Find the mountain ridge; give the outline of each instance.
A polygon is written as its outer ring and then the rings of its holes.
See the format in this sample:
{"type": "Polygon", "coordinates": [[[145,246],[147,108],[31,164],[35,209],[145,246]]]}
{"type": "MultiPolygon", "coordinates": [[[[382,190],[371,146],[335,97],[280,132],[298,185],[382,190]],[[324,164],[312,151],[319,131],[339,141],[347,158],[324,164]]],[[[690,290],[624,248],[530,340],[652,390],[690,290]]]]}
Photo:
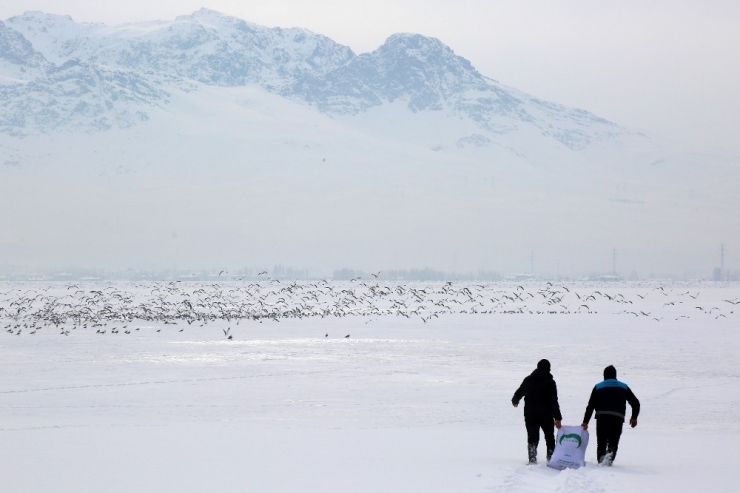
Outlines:
{"type": "MultiPolygon", "coordinates": [[[[629,131],[586,111],[547,102],[506,87],[482,75],[466,60],[436,38],[410,33],[394,33],[374,52],[358,54],[322,35],[300,28],[266,28],[206,8],[189,15],[178,16],[174,21],[157,21],[109,27],[102,24],[76,23],[71,17],[29,12],[6,20],[0,31],[38,58],[39,73],[22,81],[6,80],[0,96],[4,117],[0,119],[0,131],[13,135],[61,130],[73,120],[72,128],[104,129],[110,126],[99,124],[101,118],[109,122],[122,121],[123,128],[136,122],[129,118],[120,119],[119,101],[107,98],[85,101],[84,106],[100,110],[92,113],[78,112],[70,104],[68,113],[58,110],[66,106],[53,101],[59,91],[52,86],[58,81],[46,73],[73,60],[101,73],[100,83],[118,87],[119,94],[137,94],[143,97],[129,97],[127,101],[143,106],[127,112],[148,114],[147,108],[167,104],[164,95],[172,91],[162,81],[192,88],[192,83],[229,87],[256,85],[268,91],[311,106],[330,115],[355,115],[384,104],[403,100],[410,111],[444,111],[452,117],[471,119],[483,130],[497,134],[515,132],[520,126],[534,126],[545,135],[574,150],[586,147],[590,142],[629,131]],[[30,110],[49,115],[46,119],[19,119],[6,117],[30,110]],[[24,97],[22,84],[30,82],[35,98],[24,97]],[[157,88],[144,97],[138,87],[147,85],[157,88]],[[112,74],[117,80],[107,82],[104,74],[112,74]],[[121,86],[127,79],[131,85],[126,88],[121,86]]],[[[90,79],[80,75],[77,86],[90,86],[90,79]]],[[[104,95],[103,89],[86,93],[104,95]]]]}

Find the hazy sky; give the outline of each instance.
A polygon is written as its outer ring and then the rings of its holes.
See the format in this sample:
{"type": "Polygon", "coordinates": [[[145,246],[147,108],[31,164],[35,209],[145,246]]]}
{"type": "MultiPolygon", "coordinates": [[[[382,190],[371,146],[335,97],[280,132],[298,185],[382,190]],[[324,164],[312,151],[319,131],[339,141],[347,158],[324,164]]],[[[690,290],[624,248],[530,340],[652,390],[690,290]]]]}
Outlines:
{"type": "Polygon", "coordinates": [[[171,19],[204,6],[266,26],[303,27],[328,36],[360,53],[376,49],[392,32],[415,32],[437,37],[469,60],[485,75],[545,99],[586,109],[623,125],[653,131],[694,148],[720,147],[740,155],[740,90],[740,3],[736,0],[616,0],[608,1],[586,0],[454,0],[374,0],[252,0],[115,0],[3,0],[0,4],[0,18],[4,19],[31,9],[70,15],[77,21],[97,21],[111,24],[154,19],[171,19]]]}

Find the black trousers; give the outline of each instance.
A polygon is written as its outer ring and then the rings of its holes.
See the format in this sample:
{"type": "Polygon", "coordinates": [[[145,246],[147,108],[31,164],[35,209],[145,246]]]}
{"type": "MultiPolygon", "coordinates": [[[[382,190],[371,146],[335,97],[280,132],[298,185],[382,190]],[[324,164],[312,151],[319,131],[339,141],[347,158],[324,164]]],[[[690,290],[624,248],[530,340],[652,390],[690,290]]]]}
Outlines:
{"type": "Polygon", "coordinates": [[[555,448],[554,421],[553,417],[529,416],[525,415],[525,422],[528,438],[528,452],[530,461],[536,461],[537,455],[537,448],[539,443],[540,433],[541,429],[544,435],[547,451],[547,459],[549,460],[555,448]]]}
{"type": "Polygon", "coordinates": [[[597,458],[599,463],[603,463],[605,459],[609,465],[613,462],[616,456],[623,427],[623,420],[615,416],[601,416],[597,418],[596,430],[597,438],[597,458]]]}

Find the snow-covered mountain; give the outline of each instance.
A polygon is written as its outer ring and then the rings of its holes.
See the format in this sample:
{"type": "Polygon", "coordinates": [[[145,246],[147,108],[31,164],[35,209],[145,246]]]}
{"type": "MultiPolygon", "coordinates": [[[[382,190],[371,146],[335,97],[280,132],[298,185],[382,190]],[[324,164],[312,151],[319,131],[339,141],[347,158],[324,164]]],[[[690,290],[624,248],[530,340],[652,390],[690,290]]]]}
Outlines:
{"type": "Polygon", "coordinates": [[[42,55],[34,49],[29,41],[21,34],[7,27],[4,23],[0,21],[0,84],[19,83],[41,76],[45,70],[51,66],[42,55]]]}
{"type": "Polygon", "coordinates": [[[324,265],[432,265],[444,268],[488,267],[506,269],[531,249],[551,250],[550,266],[567,257],[589,258],[622,244],[645,244],[633,253],[662,265],[664,248],[680,248],[675,266],[706,248],[699,238],[719,242],[721,224],[731,221],[727,206],[736,203],[737,166],[723,157],[684,154],[659,138],[628,129],[583,110],[544,101],[488,78],[439,40],[416,34],[394,34],[373,53],[358,54],[326,37],[301,29],[266,28],[206,9],[173,20],[111,26],[75,22],[71,17],[29,12],[0,23],[0,210],[5,228],[0,240],[0,252],[10,259],[96,262],[175,259],[192,264],[218,252],[231,262],[241,262],[245,247],[255,259],[324,265]],[[59,246],[52,255],[47,250],[50,242],[59,246]],[[273,231],[267,238],[256,231],[273,231]]]}
{"type": "MultiPolygon", "coordinates": [[[[4,59],[19,70],[35,70],[21,80],[7,76],[2,96],[3,114],[2,131],[16,135],[65,128],[103,129],[115,125],[126,128],[147,113],[146,107],[166,104],[170,84],[185,86],[192,82],[221,87],[256,85],[265,90],[310,105],[330,115],[345,114],[356,115],[368,109],[401,100],[411,112],[438,111],[475,122],[484,131],[499,134],[515,132],[521,127],[530,127],[574,150],[594,140],[626,132],[622,128],[587,112],[548,103],[506,87],[480,74],[470,63],[436,39],[414,34],[395,34],[373,53],[355,55],[349,48],[303,29],[266,28],[205,9],[188,16],[182,16],[173,21],[110,27],[97,24],[78,24],[70,18],[33,12],[8,19],[0,34],[8,49],[4,59]],[[33,117],[21,118],[19,114],[35,113],[33,117]],[[133,110],[131,102],[143,107],[133,110]]],[[[487,138],[476,137],[472,141],[485,144],[487,138]]]]}

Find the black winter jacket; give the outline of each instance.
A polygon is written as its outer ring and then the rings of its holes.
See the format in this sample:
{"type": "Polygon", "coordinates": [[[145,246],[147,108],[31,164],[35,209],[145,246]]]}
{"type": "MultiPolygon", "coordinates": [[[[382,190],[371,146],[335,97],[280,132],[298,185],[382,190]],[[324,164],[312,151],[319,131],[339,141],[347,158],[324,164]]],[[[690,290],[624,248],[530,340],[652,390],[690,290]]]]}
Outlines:
{"type": "Polygon", "coordinates": [[[539,369],[535,369],[529,376],[525,377],[521,385],[516,391],[512,399],[512,404],[518,404],[523,396],[525,400],[524,411],[524,416],[533,418],[563,420],[560,410],[558,400],[556,383],[551,374],[547,371],[539,369]]]}
{"type": "Polygon", "coordinates": [[[615,379],[606,379],[596,385],[593,389],[588,403],[583,422],[588,423],[594,410],[597,419],[602,416],[609,416],[618,418],[624,421],[626,410],[626,402],[629,402],[632,409],[631,419],[637,419],[640,411],[640,405],[639,401],[631,390],[626,384],[615,379]]]}

